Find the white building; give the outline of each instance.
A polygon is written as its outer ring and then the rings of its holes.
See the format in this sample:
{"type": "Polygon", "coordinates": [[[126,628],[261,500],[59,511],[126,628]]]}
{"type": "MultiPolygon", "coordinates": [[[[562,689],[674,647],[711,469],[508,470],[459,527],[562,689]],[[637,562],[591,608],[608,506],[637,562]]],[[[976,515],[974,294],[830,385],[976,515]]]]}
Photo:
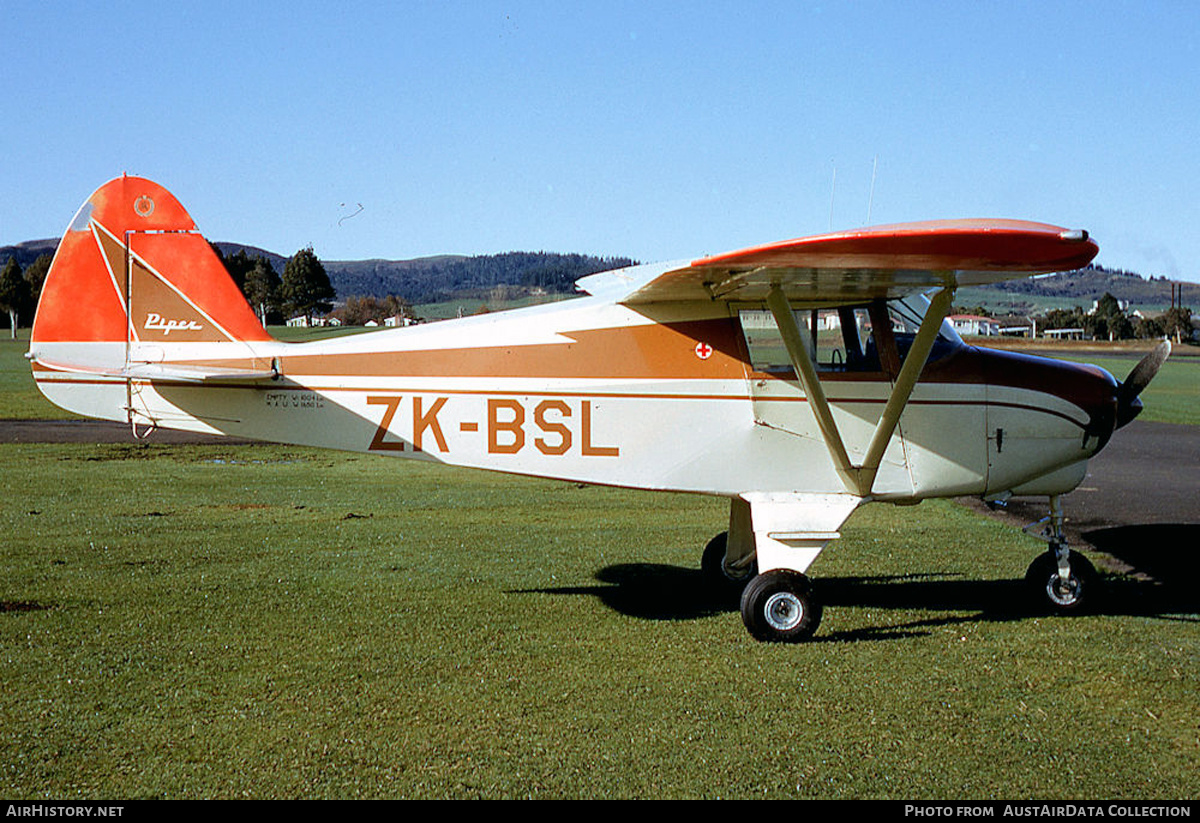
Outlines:
{"type": "Polygon", "coordinates": [[[1000,324],[995,319],[976,315],[952,315],[947,317],[956,331],[961,335],[995,336],[1000,334],[1000,324]]]}

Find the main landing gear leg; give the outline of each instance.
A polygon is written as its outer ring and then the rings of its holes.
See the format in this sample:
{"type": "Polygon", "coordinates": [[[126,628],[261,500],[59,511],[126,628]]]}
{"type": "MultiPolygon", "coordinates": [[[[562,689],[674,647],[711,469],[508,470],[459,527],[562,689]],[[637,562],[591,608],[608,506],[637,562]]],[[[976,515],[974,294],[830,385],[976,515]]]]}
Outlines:
{"type": "Polygon", "coordinates": [[[752,636],[762,641],[797,642],[812,636],[819,624],[822,612],[820,604],[813,599],[811,582],[802,572],[786,569],[772,569],[762,574],[758,573],[752,531],[747,545],[735,522],[740,501],[734,500],[730,531],[717,534],[706,546],[702,560],[702,570],[707,581],[717,594],[738,598],[744,623],[752,636]]]}
{"type": "Polygon", "coordinates": [[[1036,601],[1041,607],[1058,614],[1078,613],[1095,601],[1100,582],[1094,567],[1082,554],[1069,549],[1063,530],[1064,517],[1059,496],[1054,494],[1050,498],[1050,513],[1048,517],[1026,527],[1025,531],[1047,541],[1049,549],[1030,564],[1025,579],[1036,601]],[[1030,531],[1039,524],[1044,526],[1040,533],[1030,531]]]}
{"type": "Polygon", "coordinates": [[[713,537],[705,548],[701,563],[701,568],[707,583],[719,593],[740,597],[745,585],[758,574],[749,504],[740,498],[733,498],[731,502],[729,529],[713,537]]]}
{"type": "Polygon", "coordinates": [[[702,567],[708,580],[726,592],[740,593],[740,610],[746,628],[757,640],[775,642],[798,642],[810,638],[817,630],[823,612],[805,572],[828,542],[839,537],[838,529],[862,499],[854,495],[785,493],[748,493],[732,500],[729,531],[714,538],[705,550],[702,567]]]}

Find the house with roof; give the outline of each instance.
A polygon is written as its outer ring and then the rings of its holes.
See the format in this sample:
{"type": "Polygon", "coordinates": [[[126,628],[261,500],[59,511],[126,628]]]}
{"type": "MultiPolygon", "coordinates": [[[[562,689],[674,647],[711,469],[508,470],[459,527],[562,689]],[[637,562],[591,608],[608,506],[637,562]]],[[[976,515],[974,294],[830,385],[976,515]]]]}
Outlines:
{"type": "Polygon", "coordinates": [[[996,336],[1000,334],[1000,323],[992,318],[975,315],[960,314],[947,317],[954,329],[961,335],[988,336],[996,336]]]}

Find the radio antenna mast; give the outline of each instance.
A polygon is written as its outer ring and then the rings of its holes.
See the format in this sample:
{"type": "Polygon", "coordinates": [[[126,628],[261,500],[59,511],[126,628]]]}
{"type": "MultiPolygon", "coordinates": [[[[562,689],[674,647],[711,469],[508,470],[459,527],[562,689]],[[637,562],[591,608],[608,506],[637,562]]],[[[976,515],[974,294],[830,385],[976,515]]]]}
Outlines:
{"type": "Polygon", "coordinates": [[[867,213],[866,225],[870,226],[872,210],[878,160],[878,155],[875,155],[873,166],[871,185],[867,213]]]}
{"type": "Polygon", "coordinates": [[[833,217],[834,203],[836,188],[836,164],[833,164],[833,169],[831,185],[831,195],[829,219],[829,229],[832,233],[833,225],[833,217]]]}

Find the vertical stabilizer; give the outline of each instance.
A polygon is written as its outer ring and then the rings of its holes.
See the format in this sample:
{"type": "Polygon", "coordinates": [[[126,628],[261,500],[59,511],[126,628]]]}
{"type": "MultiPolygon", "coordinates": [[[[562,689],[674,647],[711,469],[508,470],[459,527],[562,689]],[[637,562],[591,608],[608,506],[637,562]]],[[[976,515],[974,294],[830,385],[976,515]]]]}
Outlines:
{"type": "Polygon", "coordinates": [[[36,352],[42,344],[74,342],[217,342],[271,339],[207,242],[196,230],[195,223],[172,194],[153,182],[137,177],[120,177],[102,186],[84,203],[66,231],[45,282],[33,328],[31,348],[36,352]]]}
{"type": "Polygon", "coordinates": [[[123,176],[104,184],[83,204],[65,232],[45,281],[34,322],[29,355],[38,385],[52,402],[77,413],[112,419],[134,419],[130,375],[149,364],[182,363],[219,359],[241,368],[258,366],[251,344],[271,340],[243,295],[179,201],[162,186],[142,178],[123,176]]]}

